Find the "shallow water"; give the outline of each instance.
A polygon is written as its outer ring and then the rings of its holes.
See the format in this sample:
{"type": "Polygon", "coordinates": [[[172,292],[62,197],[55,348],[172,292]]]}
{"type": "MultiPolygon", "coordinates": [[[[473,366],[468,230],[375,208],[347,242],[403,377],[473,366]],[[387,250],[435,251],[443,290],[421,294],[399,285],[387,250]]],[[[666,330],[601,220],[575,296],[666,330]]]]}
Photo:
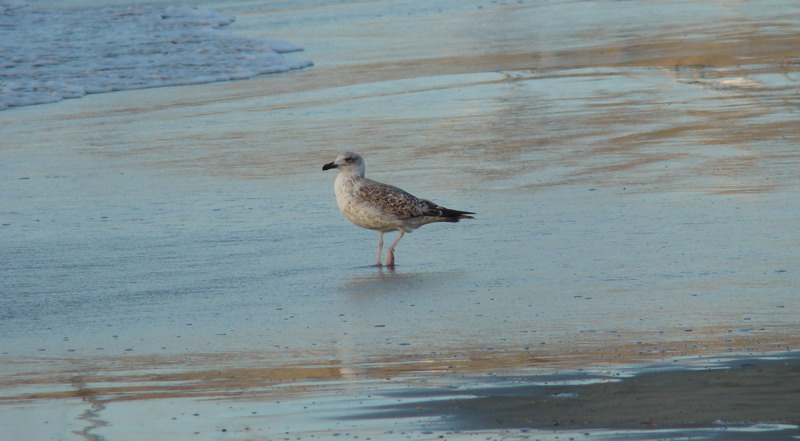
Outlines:
{"type": "MultiPolygon", "coordinates": [[[[800,11],[792,3],[772,2],[770,7],[739,2],[573,2],[464,4],[362,2],[291,7],[253,2],[206,4],[238,17],[230,32],[282,38],[302,46],[316,67],[306,71],[226,83],[112,93],[0,113],[2,180],[0,254],[3,393],[9,408],[2,418],[28,418],[43,440],[61,434],[117,440],[159,436],[246,439],[323,436],[339,431],[371,438],[438,438],[419,429],[418,421],[341,420],[382,390],[421,386],[446,389],[468,376],[584,370],[692,356],[783,351],[798,348],[798,166],[796,26],[800,11]],[[402,239],[396,271],[372,267],[377,234],[351,226],[337,211],[331,188],[334,174],[319,169],[344,149],[364,154],[368,175],[448,206],[479,213],[475,221],[427,226],[402,239]]],[[[527,435],[475,431],[459,437],[527,435]]]]}

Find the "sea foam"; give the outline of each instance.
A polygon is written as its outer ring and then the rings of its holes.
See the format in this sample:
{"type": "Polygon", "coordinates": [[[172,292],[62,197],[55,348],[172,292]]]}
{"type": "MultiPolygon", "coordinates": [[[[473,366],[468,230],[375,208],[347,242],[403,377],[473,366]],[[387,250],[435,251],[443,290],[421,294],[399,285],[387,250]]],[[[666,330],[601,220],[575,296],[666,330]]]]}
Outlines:
{"type": "Polygon", "coordinates": [[[263,74],[282,72],[312,66],[310,61],[285,57],[280,54],[303,49],[285,41],[263,37],[242,36],[220,29],[234,22],[233,16],[190,6],[146,6],[81,10],[33,10],[22,1],[0,1],[0,111],[11,107],[54,102],[69,98],[78,98],[87,94],[145,88],[196,84],[250,78],[263,74]]]}

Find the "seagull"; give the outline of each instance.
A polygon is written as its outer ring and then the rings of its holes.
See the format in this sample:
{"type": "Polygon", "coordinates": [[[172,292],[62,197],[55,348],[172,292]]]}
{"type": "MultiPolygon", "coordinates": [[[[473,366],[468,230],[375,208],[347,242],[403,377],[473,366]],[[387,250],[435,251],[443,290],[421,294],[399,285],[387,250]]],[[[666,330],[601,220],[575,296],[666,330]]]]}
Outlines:
{"type": "Polygon", "coordinates": [[[473,219],[472,212],[449,209],[427,200],[418,198],[397,187],[375,181],[365,177],[365,162],[359,154],[351,152],[343,152],[332,162],[326,164],[322,167],[323,171],[335,168],[340,170],[334,184],[334,190],[338,206],[347,219],[357,226],[377,231],[379,236],[376,266],[380,267],[384,233],[398,230],[399,234],[387,250],[386,267],[395,267],[395,247],[405,234],[428,223],[439,222],[457,222],[461,219],[473,219]]]}

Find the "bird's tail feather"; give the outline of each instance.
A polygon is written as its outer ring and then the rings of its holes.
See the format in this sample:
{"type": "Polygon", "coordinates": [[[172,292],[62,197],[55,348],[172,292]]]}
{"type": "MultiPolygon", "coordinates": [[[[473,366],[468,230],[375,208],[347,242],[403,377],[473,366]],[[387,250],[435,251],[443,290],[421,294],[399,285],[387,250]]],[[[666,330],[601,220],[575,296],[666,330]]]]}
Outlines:
{"type": "Polygon", "coordinates": [[[472,212],[464,211],[442,208],[442,216],[446,218],[452,222],[457,222],[461,219],[475,219],[471,215],[476,213],[472,212]]]}

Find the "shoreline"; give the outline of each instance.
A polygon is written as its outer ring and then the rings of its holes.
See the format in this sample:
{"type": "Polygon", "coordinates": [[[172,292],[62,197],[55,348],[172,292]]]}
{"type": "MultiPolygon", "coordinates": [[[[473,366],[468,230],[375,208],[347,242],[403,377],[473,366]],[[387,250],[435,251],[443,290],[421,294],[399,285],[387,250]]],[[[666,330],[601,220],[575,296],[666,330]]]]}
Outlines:
{"type": "Polygon", "coordinates": [[[551,439],[573,435],[580,439],[605,439],[650,440],[690,436],[696,439],[793,439],[800,434],[800,414],[796,412],[797,392],[800,388],[800,351],[731,354],[666,358],[648,363],[599,364],[530,374],[519,370],[506,373],[466,372],[459,375],[441,375],[434,372],[399,373],[394,365],[369,375],[344,365],[338,371],[304,368],[285,370],[247,368],[240,360],[227,369],[196,371],[145,368],[141,359],[137,371],[121,365],[115,371],[61,373],[62,379],[72,378],[73,393],[63,389],[47,394],[43,376],[20,378],[19,386],[40,392],[1,399],[8,417],[48,418],[53,427],[80,427],[81,436],[90,439],[128,439],[137,421],[148,421],[149,432],[191,434],[195,440],[217,439],[222,432],[267,437],[290,434],[299,439],[334,433],[377,439],[457,439],[551,439]],[[61,422],[53,421],[53,409],[72,409],[75,414],[61,422]]]}

